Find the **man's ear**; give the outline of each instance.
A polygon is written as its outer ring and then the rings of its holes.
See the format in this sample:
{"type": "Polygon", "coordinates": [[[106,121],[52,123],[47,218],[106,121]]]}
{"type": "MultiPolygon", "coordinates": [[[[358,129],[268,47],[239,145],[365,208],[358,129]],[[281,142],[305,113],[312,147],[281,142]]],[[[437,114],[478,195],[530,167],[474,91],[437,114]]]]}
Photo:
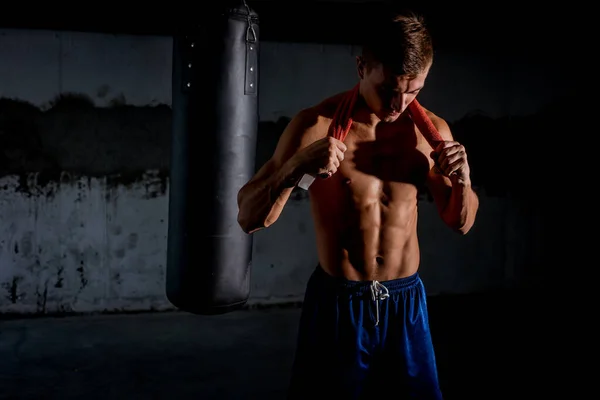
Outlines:
{"type": "Polygon", "coordinates": [[[363,79],[364,77],[365,66],[364,59],[362,56],[357,56],[356,59],[357,72],[360,79],[363,79]]]}

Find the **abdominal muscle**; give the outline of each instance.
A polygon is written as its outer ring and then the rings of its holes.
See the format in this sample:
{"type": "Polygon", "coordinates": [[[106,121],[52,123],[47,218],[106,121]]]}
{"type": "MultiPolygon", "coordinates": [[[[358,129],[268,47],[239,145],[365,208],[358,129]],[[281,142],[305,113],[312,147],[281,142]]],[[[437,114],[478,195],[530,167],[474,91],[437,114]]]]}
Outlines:
{"type": "Polygon", "coordinates": [[[417,235],[417,190],[414,186],[404,183],[384,184],[372,176],[367,183],[363,179],[357,182],[336,174],[331,178],[321,181],[316,181],[311,188],[311,204],[316,233],[317,250],[321,267],[332,276],[337,276],[352,280],[376,280],[383,281],[410,276],[417,272],[420,260],[419,247],[417,235]],[[365,187],[381,188],[377,190],[365,190],[365,187]]]}

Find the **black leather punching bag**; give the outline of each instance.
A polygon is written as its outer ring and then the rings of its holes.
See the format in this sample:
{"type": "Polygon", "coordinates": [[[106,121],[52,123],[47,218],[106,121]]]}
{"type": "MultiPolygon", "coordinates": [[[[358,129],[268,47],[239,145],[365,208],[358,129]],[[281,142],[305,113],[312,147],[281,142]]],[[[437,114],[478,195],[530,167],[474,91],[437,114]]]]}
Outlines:
{"type": "Polygon", "coordinates": [[[186,34],[174,38],[173,46],[172,129],[166,291],[169,301],[180,310],[202,315],[221,314],[241,308],[249,299],[252,246],[252,236],[243,232],[237,222],[237,192],[254,174],[258,117],[258,57],[259,35],[258,16],[244,1],[230,2],[218,13],[203,16],[204,24],[186,34]]]}

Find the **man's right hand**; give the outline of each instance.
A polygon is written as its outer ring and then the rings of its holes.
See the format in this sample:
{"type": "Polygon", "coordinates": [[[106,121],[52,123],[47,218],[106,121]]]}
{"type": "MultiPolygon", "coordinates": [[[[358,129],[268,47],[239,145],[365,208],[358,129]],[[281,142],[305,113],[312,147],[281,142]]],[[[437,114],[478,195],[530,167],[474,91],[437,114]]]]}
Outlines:
{"type": "Polygon", "coordinates": [[[346,145],[341,141],[330,136],[328,136],[313,143],[296,154],[300,168],[302,173],[325,178],[331,177],[336,172],[344,158],[344,154],[347,149],[346,145]]]}

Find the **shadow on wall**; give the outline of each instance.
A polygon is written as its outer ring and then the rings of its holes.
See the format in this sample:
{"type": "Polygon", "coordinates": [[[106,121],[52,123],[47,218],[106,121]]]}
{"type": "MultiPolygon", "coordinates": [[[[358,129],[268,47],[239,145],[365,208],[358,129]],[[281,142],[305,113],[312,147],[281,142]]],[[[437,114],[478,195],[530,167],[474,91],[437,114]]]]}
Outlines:
{"type": "Polygon", "coordinates": [[[19,192],[37,193],[49,183],[67,179],[75,180],[81,177],[108,177],[108,185],[120,184],[128,185],[142,178],[147,170],[157,170],[164,181],[165,191],[169,164],[171,121],[171,108],[165,105],[141,107],[127,105],[122,102],[114,102],[110,108],[96,107],[91,99],[84,95],[74,94],[63,94],[54,99],[48,109],[44,111],[27,102],[4,98],[0,99],[0,177],[15,175],[20,177],[19,192]],[[32,174],[36,175],[35,184],[28,183],[32,174]]]}
{"type": "MultiPolygon", "coordinates": [[[[537,195],[548,188],[550,170],[544,171],[544,166],[550,167],[549,154],[552,138],[564,136],[569,123],[561,105],[565,103],[558,101],[540,109],[537,113],[523,116],[512,116],[494,119],[477,112],[468,115],[450,124],[455,139],[465,145],[470,162],[473,184],[483,189],[487,196],[501,196],[511,193],[524,196],[537,195]]],[[[569,141],[561,141],[562,150],[568,151],[569,141]]]]}

